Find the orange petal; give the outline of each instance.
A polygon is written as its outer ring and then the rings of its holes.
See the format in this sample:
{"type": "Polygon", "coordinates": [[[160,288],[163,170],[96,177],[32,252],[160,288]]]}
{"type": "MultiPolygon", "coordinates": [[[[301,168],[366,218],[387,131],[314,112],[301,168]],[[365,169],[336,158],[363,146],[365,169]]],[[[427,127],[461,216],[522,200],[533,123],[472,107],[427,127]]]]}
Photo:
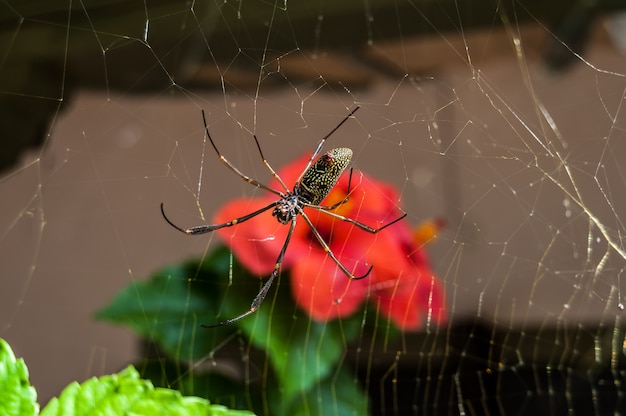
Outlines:
{"type": "Polygon", "coordinates": [[[419,224],[414,230],[413,234],[413,238],[415,242],[418,246],[422,246],[430,242],[436,238],[441,229],[445,227],[446,223],[445,219],[441,218],[438,218],[425,221],[419,224]]]}

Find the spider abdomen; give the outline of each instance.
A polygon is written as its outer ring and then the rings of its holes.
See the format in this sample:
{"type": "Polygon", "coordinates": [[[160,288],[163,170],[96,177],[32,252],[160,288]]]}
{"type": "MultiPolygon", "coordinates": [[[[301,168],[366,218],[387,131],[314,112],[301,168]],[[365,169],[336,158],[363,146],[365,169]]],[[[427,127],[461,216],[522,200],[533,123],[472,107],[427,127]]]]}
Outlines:
{"type": "Polygon", "coordinates": [[[336,148],[328,151],[320,156],[306,171],[303,175],[301,182],[295,186],[294,193],[304,199],[310,204],[317,205],[326,197],[350,162],[353,153],[351,149],[347,148],[336,148]]]}

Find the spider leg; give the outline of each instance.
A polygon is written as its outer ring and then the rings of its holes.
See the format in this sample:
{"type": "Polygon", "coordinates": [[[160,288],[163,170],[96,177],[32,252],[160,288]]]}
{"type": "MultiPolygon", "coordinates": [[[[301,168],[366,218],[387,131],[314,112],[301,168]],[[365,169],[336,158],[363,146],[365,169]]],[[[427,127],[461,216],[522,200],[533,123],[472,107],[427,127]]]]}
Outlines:
{"type": "Polygon", "coordinates": [[[364,278],[368,276],[373,268],[373,265],[370,266],[366,273],[360,276],[354,276],[336,257],[328,245],[324,240],[301,207],[299,208],[299,212],[303,218],[304,218],[312,232],[324,250],[334,262],[342,271],[346,276],[353,280],[359,280],[364,278]]]}
{"type": "Polygon", "coordinates": [[[273,177],[277,180],[286,192],[290,191],[288,187],[285,184],[280,176],[275,172],[271,166],[267,161],[263,153],[259,142],[255,134],[253,137],[255,141],[260,155],[262,159],[264,164],[270,172],[273,177]]]}
{"type": "MultiPolygon", "coordinates": [[[[280,192],[265,185],[259,182],[244,174],[236,167],[232,164],[221,154],[213,140],[210,134],[207,124],[204,111],[202,109],[202,113],[205,130],[211,144],[219,158],[219,160],[225,164],[229,169],[235,173],[242,179],[248,183],[259,188],[263,189],[267,191],[283,197],[284,195],[280,192]]],[[[270,167],[272,174],[276,177],[278,176],[270,167]]],[[[264,163],[269,167],[269,165],[264,159],[264,163]]],[[[278,181],[282,184],[282,181],[278,181]]],[[[257,143],[258,146],[258,140],[257,143]]]]}
{"type": "Polygon", "coordinates": [[[348,119],[361,107],[357,106],[334,128],[325,136],[321,139],[311,157],[307,163],[307,165],[298,178],[295,182],[297,186],[301,181],[304,175],[311,165],[314,159],[319,155],[324,144],[327,139],[348,120],[348,119]]]}
{"type": "Polygon", "coordinates": [[[255,297],[252,302],[249,310],[238,316],[215,324],[210,325],[200,324],[204,328],[212,328],[230,324],[240,320],[252,314],[261,306],[274,280],[279,272],[290,240],[296,225],[296,217],[293,217],[287,236],[278,257],[273,270],[269,278],[264,284],[259,292],[255,297]]]}
{"type": "Polygon", "coordinates": [[[166,215],[164,209],[164,204],[161,202],[161,209],[162,215],[169,225],[183,233],[189,235],[194,235],[207,233],[221,228],[233,226],[250,219],[276,206],[281,201],[276,201],[251,213],[221,224],[209,224],[191,227],[189,228],[182,228],[173,223],[166,215]]]}
{"type": "Polygon", "coordinates": [[[373,228],[365,224],[350,218],[343,216],[339,214],[327,211],[325,207],[320,207],[315,205],[307,204],[304,206],[307,206],[316,209],[325,214],[333,217],[343,221],[351,223],[363,230],[370,233],[375,234],[392,225],[403,219],[408,215],[405,213],[399,217],[388,223],[378,228],[373,228]]]}

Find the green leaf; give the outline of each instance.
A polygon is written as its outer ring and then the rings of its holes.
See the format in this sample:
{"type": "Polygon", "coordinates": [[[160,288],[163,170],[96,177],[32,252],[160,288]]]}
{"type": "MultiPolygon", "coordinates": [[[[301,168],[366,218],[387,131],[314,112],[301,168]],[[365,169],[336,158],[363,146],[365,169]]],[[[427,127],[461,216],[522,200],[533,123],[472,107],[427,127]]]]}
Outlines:
{"type": "Polygon", "coordinates": [[[218,403],[236,409],[262,409],[262,399],[260,389],[250,390],[251,385],[239,380],[234,380],[214,371],[205,371],[170,360],[146,360],[136,366],[142,377],[150,380],[155,386],[173,388],[180,391],[184,394],[205,397],[213,403],[218,403]]]}
{"type": "Polygon", "coordinates": [[[351,415],[360,416],[369,414],[369,406],[368,397],[360,386],[356,377],[352,376],[346,369],[342,368],[339,372],[328,377],[315,386],[304,395],[301,395],[294,401],[286,414],[295,416],[300,415],[351,415]]]}
{"type": "Polygon", "coordinates": [[[36,415],[39,410],[39,406],[36,400],[36,390],[29,384],[28,370],[22,358],[16,359],[12,350],[7,342],[0,338],[0,415],[7,416],[17,416],[36,415]]]}
{"type": "Polygon", "coordinates": [[[191,261],[184,264],[164,268],[153,275],[149,280],[134,282],[121,291],[109,305],[97,313],[97,318],[129,326],[148,340],[156,341],[172,358],[195,361],[207,356],[226,335],[224,331],[202,329],[200,324],[214,322],[221,299],[216,283],[221,277],[217,271],[225,267],[219,263],[224,258],[212,256],[203,263],[196,261],[191,261]]]}
{"type": "Polygon", "coordinates": [[[161,414],[171,416],[182,415],[186,416],[203,415],[252,415],[246,411],[230,410],[220,405],[212,405],[205,399],[191,396],[185,397],[179,391],[161,388],[155,388],[149,381],[141,379],[134,367],[130,366],[120,373],[91,379],[81,384],[75,382],[66,387],[58,398],[53,398],[41,412],[41,416],[63,416],[70,415],[77,416],[98,414],[104,416],[110,415],[115,416],[131,415],[136,416],[161,414]]]}
{"type": "Polygon", "coordinates": [[[348,343],[358,335],[360,327],[360,318],[356,316],[352,318],[327,322],[317,322],[308,318],[304,312],[297,310],[292,298],[286,272],[282,274],[282,281],[276,289],[276,299],[268,298],[258,311],[251,317],[238,322],[238,324],[254,346],[265,351],[268,355],[279,385],[282,403],[287,405],[297,396],[308,391],[335,370],[346,351],[348,343]]]}

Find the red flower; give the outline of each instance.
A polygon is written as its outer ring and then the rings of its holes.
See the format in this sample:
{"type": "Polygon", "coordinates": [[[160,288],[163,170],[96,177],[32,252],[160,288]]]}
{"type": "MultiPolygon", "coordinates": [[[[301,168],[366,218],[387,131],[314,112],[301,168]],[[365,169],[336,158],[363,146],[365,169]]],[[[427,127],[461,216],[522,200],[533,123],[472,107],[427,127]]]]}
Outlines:
{"type": "MultiPolygon", "coordinates": [[[[292,292],[297,304],[315,320],[323,321],[350,316],[368,299],[399,328],[406,330],[419,330],[425,317],[439,323],[446,320],[445,297],[441,283],[431,270],[420,242],[413,239],[411,230],[404,219],[377,234],[370,234],[349,223],[331,217],[312,208],[305,208],[305,211],[340,262],[355,275],[363,275],[373,263],[373,270],[365,279],[350,280],[326,254],[303,219],[299,217],[282,265],[283,270],[290,269],[292,292]]],[[[269,211],[246,222],[216,231],[233,251],[240,262],[254,274],[265,277],[273,271],[276,259],[290,227],[278,223],[269,211]]],[[[334,211],[375,228],[394,220],[401,214],[398,208],[399,195],[393,187],[362,174],[354,172],[349,200],[334,211]]],[[[264,197],[233,200],[219,210],[214,219],[214,223],[222,223],[267,205],[277,199],[275,194],[264,197]]],[[[310,156],[306,155],[277,172],[288,186],[294,184],[310,156]]],[[[331,205],[342,200],[348,190],[348,176],[345,172],[322,204],[331,205]]],[[[270,187],[282,189],[274,179],[270,187]]]]}

